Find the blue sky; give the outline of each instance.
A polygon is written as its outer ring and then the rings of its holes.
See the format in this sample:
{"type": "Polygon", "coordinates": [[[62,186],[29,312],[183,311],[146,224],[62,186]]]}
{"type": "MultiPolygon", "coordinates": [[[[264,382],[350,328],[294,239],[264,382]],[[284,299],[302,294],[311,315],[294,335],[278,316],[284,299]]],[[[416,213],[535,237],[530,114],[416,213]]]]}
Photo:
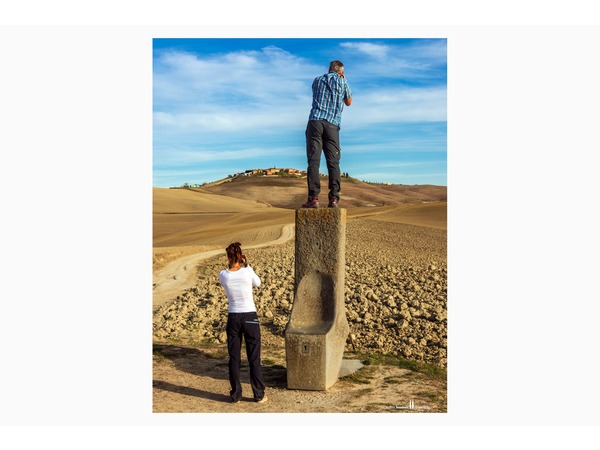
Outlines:
{"type": "MultiPolygon", "coordinates": [[[[353,93],[353,105],[344,108],[340,136],[342,152],[341,170],[360,180],[401,184],[424,184],[447,185],[447,39],[335,39],[305,38],[291,39],[219,38],[153,39],[153,187],[170,187],[214,181],[231,174],[254,168],[289,167],[306,170],[305,129],[311,103],[311,84],[315,77],[327,72],[329,62],[337,58],[344,63],[346,76],[353,93]]],[[[323,156],[320,172],[327,173],[323,156]]]]}

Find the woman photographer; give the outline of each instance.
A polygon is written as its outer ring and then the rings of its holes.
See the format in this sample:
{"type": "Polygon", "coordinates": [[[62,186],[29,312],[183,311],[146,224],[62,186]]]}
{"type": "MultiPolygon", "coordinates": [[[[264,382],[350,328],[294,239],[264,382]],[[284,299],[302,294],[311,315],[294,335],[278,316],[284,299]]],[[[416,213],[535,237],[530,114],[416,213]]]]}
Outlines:
{"type": "Polygon", "coordinates": [[[238,241],[229,245],[226,249],[228,261],[228,269],[221,270],[219,278],[228,298],[228,318],[226,328],[229,359],[228,365],[231,388],[230,394],[232,402],[238,402],[242,396],[242,388],[240,380],[241,352],[242,336],[246,345],[246,353],[249,364],[250,374],[250,383],[252,388],[254,400],[260,403],[267,401],[260,362],[261,344],[260,326],[253,298],[252,287],[258,287],[261,283],[260,279],[248,263],[238,241]]]}

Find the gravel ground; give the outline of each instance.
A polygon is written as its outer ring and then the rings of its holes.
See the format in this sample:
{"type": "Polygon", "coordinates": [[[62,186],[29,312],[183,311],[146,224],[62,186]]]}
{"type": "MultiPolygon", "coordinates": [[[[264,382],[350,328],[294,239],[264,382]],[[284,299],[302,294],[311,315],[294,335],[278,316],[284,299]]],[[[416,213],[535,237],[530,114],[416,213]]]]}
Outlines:
{"type": "MultiPolygon", "coordinates": [[[[345,304],[350,333],[346,346],[347,351],[388,353],[447,367],[447,230],[357,218],[347,221],[345,304]]],[[[172,302],[154,310],[153,331],[155,341],[226,342],[225,327],[227,315],[227,299],[218,279],[219,271],[225,267],[226,260],[224,256],[201,263],[197,284],[172,302]]],[[[283,245],[245,251],[249,261],[262,281],[261,286],[254,290],[255,301],[262,326],[262,339],[265,346],[285,346],[284,330],[289,318],[293,302],[294,274],[294,241],[283,245]]]]}

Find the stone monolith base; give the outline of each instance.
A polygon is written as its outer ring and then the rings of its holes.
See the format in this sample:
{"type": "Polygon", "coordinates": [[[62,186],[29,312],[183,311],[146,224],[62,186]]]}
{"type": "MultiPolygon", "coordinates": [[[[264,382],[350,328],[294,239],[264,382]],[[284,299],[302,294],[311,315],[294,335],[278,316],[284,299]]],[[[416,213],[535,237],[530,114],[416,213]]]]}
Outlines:
{"type": "Polygon", "coordinates": [[[338,379],[349,328],[345,313],[344,293],[345,281],[345,256],[346,210],[339,208],[324,208],[320,209],[300,209],[296,211],[295,270],[294,302],[290,318],[285,330],[287,371],[287,385],[289,389],[325,390],[332,386],[338,379]]]}

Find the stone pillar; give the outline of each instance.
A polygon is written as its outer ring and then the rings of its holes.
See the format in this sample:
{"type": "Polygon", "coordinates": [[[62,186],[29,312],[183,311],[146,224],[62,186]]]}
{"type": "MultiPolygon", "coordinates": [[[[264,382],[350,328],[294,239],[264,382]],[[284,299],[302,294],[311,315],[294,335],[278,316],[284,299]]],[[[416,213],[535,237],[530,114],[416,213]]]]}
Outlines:
{"type": "Polygon", "coordinates": [[[294,301],[289,321],[285,329],[287,374],[287,385],[289,389],[325,390],[332,386],[338,379],[349,328],[345,312],[344,292],[345,288],[345,258],[346,210],[342,208],[324,208],[320,209],[296,209],[295,269],[294,301]]]}

